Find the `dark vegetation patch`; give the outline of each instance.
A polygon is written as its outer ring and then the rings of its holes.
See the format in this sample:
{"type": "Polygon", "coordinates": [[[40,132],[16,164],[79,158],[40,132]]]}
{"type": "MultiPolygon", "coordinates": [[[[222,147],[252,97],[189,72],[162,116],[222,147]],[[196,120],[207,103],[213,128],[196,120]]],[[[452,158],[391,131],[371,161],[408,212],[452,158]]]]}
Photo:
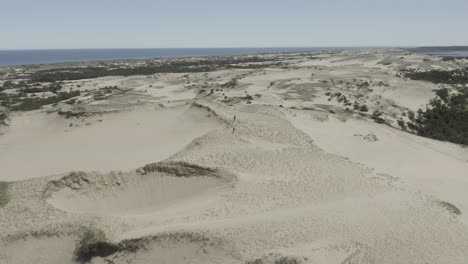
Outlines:
{"type": "Polygon", "coordinates": [[[404,72],[404,76],[411,79],[416,80],[422,80],[431,82],[435,83],[448,84],[468,84],[468,68],[463,69],[453,70],[448,71],[438,70],[425,71],[421,72],[409,70],[404,72]]]}
{"type": "Polygon", "coordinates": [[[453,61],[465,59],[467,57],[459,56],[443,56],[442,59],[442,61],[453,61]]]}
{"type": "Polygon", "coordinates": [[[437,204],[445,209],[451,213],[455,215],[460,215],[462,214],[461,210],[457,208],[457,207],[450,203],[445,201],[437,201],[437,204]]]}
{"type": "Polygon", "coordinates": [[[447,89],[442,89],[436,92],[437,96],[436,98],[432,99],[426,109],[419,109],[416,113],[412,112],[408,112],[408,117],[410,121],[406,124],[409,129],[419,135],[439,140],[449,141],[454,143],[468,145],[468,88],[460,89],[458,93],[450,95],[447,89]]]}
{"type": "Polygon", "coordinates": [[[10,198],[8,193],[9,183],[7,182],[0,182],[0,207],[3,207],[9,202],[10,198]]]}
{"type": "Polygon", "coordinates": [[[21,97],[17,95],[0,94],[0,99],[1,105],[13,111],[26,111],[38,109],[45,105],[55,104],[59,102],[64,101],[76,97],[80,95],[80,91],[72,91],[68,92],[60,92],[55,95],[46,98],[34,97],[21,97]]]}
{"type": "Polygon", "coordinates": [[[381,112],[377,110],[376,110],[372,113],[371,118],[377,123],[385,123],[385,120],[382,118],[383,112],[381,112]]]}
{"type": "Polygon", "coordinates": [[[73,190],[77,190],[90,183],[89,175],[85,172],[79,171],[76,172],[74,171],[61,178],[57,180],[52,180],[48,182],[44,190],[42,198],[48,198],[55,192],[61,189],[65,188],[69,188],[73,190]]]}
{"type": "Polygon", "coordinates": [[[120,246],[109,242],[108,241],[103,231],[99,230],[90,229],[86,229],[81,235],[75,249],[74,253],[74,260],[80,263],[86,263],[91,261],[93,257],[105,257],[113,254],[121,250],[120,246]]]}
{"type": "Polygon", "coordinates": [[[409,50],[407,51],[419,53],[430,52],[452,51],[468,51],[468,46],[427,46],[425,47],[420,47],[406,49],[409,50]]]}
{"type": "Polygon", "coordinates": [[[27,86],[27,83],[25,81],[21,81],[17,83],[16,83],[12,81],[8,80],[7,82],[6,80],[0,88],[0,91],[3,91],[8,89],[12,89],[23,88],[27,86]]]}
{"type": "Polygon", "coordinates": [[[80,95],[80,91],[61,92],[62,87],[61,83],[55,82],[44,85],[36,83],[23,81],[16,83],[9,81],[5,81],[0,92],[0,107],[1,106],[13,111],[26,111],[38,109],[45,105],[53,104],[71,99],[80,95]],[[36,93],[42,93],[45,92],[50,92],[54,95],[47,97],[37,96],[36,93]],[[16,89],[16,91],[8,93],[4,92],[1,92],[8,89],[16,89]]]}
{"type": "Polygon", "coordinates": [[[154,163],[146,165],[141,169],[139,170],[140,174],[144,174],[158,172],[171,174],[179,177],[202,176],[217,176],[215,169],[208,168],[189,163],[185,162],[176,162],[173,161],[169,162],[162,162],[154,163]]]}
{"type": "Polygon", "coordinates": [[[77,244],[74,253],[74,260],[80,263],[88,263],[95,257],[107,257],[119,252],[123,252],[134,253],[141,249],[146,249],[147,245],[152,242],[171,241],[175,241],[177,242],[184,241],[192,243],[200,243],[204,246],[214,243],[209,239],[202,235],[194,233],[166,233],[150,237],[141,238],[124,240],[118,243],[113,243],[108,240],[103,232],[99,230],[94,230],[88,229],[84,231],[77,244]]]}
{"type": "Polygon", "coordinates": [[[74,80],[96,78],[108,76],[122,76],[145,75],[152,75],[158,73],[174,73],[197,72],[207,72],[222,69],[250,69],[261,68],[269,66],[276,65],[276,63],[272,64],[272,59],[262,58],[254,56],[252,57],[236,57],[214,58],[196,61],[175,61],[160,63],[149,63],[143,66],[129,67],[116,67],[112,68],[108,67],[88,67],[64,68],[58,69],[37,71],[31,75],[32,82],[51,82],[69,80],[74,80]]]}
{"type": "Polygon", "coordinates": [[[293,257],[284,256],[282,256],[278,258],[273,260],[267,260],[263,258],[256,259],[252,260],[246,262],[246,264],[289,264],[299,264],[302,262],[298,259],[293,257]]]}
{"type": "Polygon", "coordinates": [[[251,104],[254,99],[251,95],[247,94],[243,96],[239,96],[229,97],[226,96],[220,101],[226,104],[237,103],[242,102],[246,102],[247,104],[251,104]]]}
{"type": "Polygon", "coordinates": [[[353,105],[353,109],[356,110],[363,112],[368,112],[369,110],[367,106],[368,105],[362,104],[364,105],[359,104],[356,100],[353,105]]]}
{"type": "Polygon", "coordinates": [[[226,88],[233,88],[237,86],[238,84],[237,79],[231,79],[231,80],[223,84],[221,84],[221,87],[226,88]]]}
{"type": "Polygon", "coordinates": [[[94,100],[103,100],[108,99],[109,96],[119,94],[123,94],[127,92],[128,92],[128,90],[122,89],[117,86],[106,86],[96,91],[93,91],[93,96],[94,100]]]}
{"type": "Polygon", "coordinates": [[[9,124],[8,123],[9,115],[7,111],[3,111],[0,107],[0,127],[1,125],[5,126],[9,124]]]}
{"type": "Polygon", "coordinates": [[[336,98],[337,102],[341,103],[345,106],[351,106],[352,104],[349,99],[345,95],[340,92],[330,93],[332,92],[326,92],[325,95],[329,97],[328,100],[329,101],[334,100],[332,99],[336,98]]]}
{"type": "Polygon", "coordinates": [[[3,83],[2,87],[0,87],[0,92],[9,89],[16,89],[23,93],[31,93],[50,92],[57,93],[60,89],[61,91],[62,87],[61,83],[57,82],[53,82],[49,84],[45,85],[43,85],[39,83],[35,83],[31,81],[26,81],[22,80],[18,82],[14,82],[9,80],[3,83]]]}

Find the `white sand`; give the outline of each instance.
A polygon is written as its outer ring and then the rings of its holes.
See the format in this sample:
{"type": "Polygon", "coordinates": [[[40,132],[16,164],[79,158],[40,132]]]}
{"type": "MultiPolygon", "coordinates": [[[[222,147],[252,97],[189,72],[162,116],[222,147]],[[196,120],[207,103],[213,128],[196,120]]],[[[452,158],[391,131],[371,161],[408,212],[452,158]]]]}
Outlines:
{"type": "MultiPolygon", "coordinates": [[[[183,263],[328,264],[465,263],[468,258],[468,195],[468,149],[454,144],[419,137],[385,125],[375,123],[368,117],[344,112],[344,105],[326,96],[326,92],[341,92],[351,99],[367,104],[371,110],[380,109],[391,123],[406,109],[417,109],[433,96],[434,84],[401,79],[394,74],[401,66],[428,67],[423,55],[407,55],[394,51],[355,51],[336,54],[320,54],[318,60],[286,55],[287,68],[228,70],[203,74],[189,74],[188,80],[196,86],[189,88],[180,79],[184,74],[162,74],[152,78],[136,77],[112,77],[85,81],[84,86],[100,87],[105,83],[126,83],[145,102],[144,106],[124,108],[120,111],[79,119],[69,119],[43,111],[13,114],[11,127],[0,138],[0,154],[1,180],[12,180],[8,188],[9,202],[0,209],[0,263],[72,263],[75,244],[84,228],[102,230],[110,241],[119,247],[118,252],[93,257],[91,263],[183,263]],[[238,86],[224,89],[218,85],[237,78],[238,86]],[[208,84],[207,90],[220,88],[209,96],[196,90],[208,84]],[[368,90],[356,87],[361,81],[373,81],[368,90]],[[180,106],[161,108],[161,104],[180,106]],[[250,94],[254,99],[241,99],[250,94]],[[68,127],[71,121],[79,126],[68,127]],[[68,174],[73,170],[86,172],[68,174]],[[382,80],[387,86],[377,85],[382,80]]],[[[92,104],[123,105],[126,97],[112,97],[92,104]]],[[[432,59],[436,67],[447,67],[451,65],[432,59]]]]}
{"type": "Polygon", "coordinates": [[[55,114],[45,114],[39,111],[22,113],[14,117],[8,133],[0,138],[0,166],[2,170],[0,180],[26,179],[40,176],[64,173],[74,170],[95,171],[126,170],[166,158],[178,151],[197,137],[218,126],[216,121],[207,119],[205,114],[199,114],[186,111],[187,107],[180,107],[176,109],[137,109],[127,112],[95,117],[83,121],[78,119],[65,119],[55,114]]]}

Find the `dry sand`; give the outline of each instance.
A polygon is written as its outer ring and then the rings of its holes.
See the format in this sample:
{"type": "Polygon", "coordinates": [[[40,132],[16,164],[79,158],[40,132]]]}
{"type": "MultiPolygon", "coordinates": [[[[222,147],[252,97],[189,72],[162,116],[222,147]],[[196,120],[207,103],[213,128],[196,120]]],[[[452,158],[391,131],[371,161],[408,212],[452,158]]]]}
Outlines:
{"type": "Polygon", "coordinates": [[[451,67],[450,63],[436,58],[388,50],[372,50],[317,54],[313,58],[296,55],[284,56],[288,67],[230,70],[189,74],[190,87],[179,79],[185,74],[161,74],[151,77],[110,77],[83,81],[84,89],[95,89],[116,83],[123,83],[141,103],[129,103],[131,98],[115,96],[103,101],[88,102],[88,106],[118,109],[84,117],[67,119],[52,109],[12,114],[10,125],[0,137],[0,181],[7,181],[7,202],[2,205],[0,193],[0,263],[73,263],[78,241],[86,230],[107,242],[89,262],[97,263],[238,263],[273,264],[322,263],[327,264],[468,263],[468,194],[468,149],[458,145],[419,137],[399,130],[394,122],[400,114],[408,109],[417,109],[434,96],[434,84],[403,79],[394,75],[402,67],[451,67]],[[353,99],[367,104],[371,110],[380,110],[393,127],[375,123],[367,116],[345,111],[343,104],[329,98],[325,92],[340,92],[353,99]],[[206,85],[219,90],[207,95],[196,91],[206,85]],[[236,87],[223,89],[222,84],[237,79],[236,87]],[[358,83],[370,81],[371,86],[364,89],[358,83]]]}

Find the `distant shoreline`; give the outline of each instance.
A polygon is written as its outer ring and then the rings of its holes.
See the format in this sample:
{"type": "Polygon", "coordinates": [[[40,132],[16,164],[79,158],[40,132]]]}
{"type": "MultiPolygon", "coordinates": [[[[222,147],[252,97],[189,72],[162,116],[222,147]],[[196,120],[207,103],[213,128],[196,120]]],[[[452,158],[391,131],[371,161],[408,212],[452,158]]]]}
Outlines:
{"type": "Polygon", "coordinates": [[[108,49],[48,49],[26,50],[0,50],[0,67],[31,66],[62,64],[114,62],[170,58],[209,57],[236,56],[272,54],[311,52],[327,52],[347,50],[376,49],[397,49],[406,50],[410,52],[426,54],[443,57],[462,58],[468,58],[468,46],[435,47],[368,47],[364,46],[360,47],[341,47],[334,46],[330,47],[282,47],[260,48],[166,48],[134,49],[128,48],[116,49],[112,48],[108,49]]]}
{"type": "Polygon", "coordinates": [[[234,56],[264,54],[306,52],[314,52],[333,51],[349,49],[361,49],[366,47],[273,47],[271,48],[180,48],[132,49],[66,49],[44,50],[0,50],[0,66],[13,66],[43,64],[68,63],[88,62],[149,59],[160,58],[194,57],[213,56],[234,56]]]}

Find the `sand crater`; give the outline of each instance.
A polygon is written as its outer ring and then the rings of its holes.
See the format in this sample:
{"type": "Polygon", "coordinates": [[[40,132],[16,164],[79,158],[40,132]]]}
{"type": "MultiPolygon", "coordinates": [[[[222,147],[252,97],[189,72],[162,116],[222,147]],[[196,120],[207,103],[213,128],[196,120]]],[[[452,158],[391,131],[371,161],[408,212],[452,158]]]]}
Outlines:
{"type": "Polygon", "coordinates": [[[135,172],[113,172],[106,174],[79,172],[73,172],[58,180],[50,181],[45,188],[43,196],[45,201],[56,208],[73,213],[84,213],[100,215],[123,215],[142,214],[171,209],[176,205],[186,208],[191,208],[204,205],[196,202],[208,196],[214,196],[222,188],[228,187],[233,178],[216,169],[207,168],[183,162],[160,162],[147,165],[135,172]]]}

